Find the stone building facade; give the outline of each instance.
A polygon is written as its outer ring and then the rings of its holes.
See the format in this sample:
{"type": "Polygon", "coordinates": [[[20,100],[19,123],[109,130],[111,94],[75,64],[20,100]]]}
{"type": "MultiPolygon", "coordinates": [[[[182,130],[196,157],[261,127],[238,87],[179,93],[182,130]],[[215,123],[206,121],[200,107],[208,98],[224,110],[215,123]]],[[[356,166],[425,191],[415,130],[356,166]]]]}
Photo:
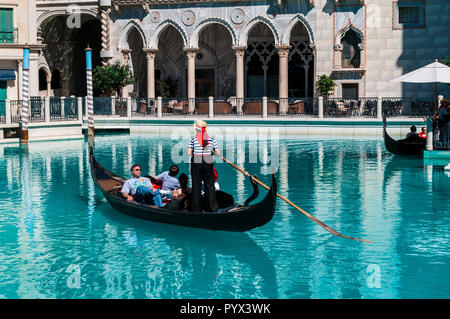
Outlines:
{"type": "MultiPolygon", "coordinates": [[[[213,96],[218,99],[235,97],[313,97],[318,95],[313,86],[318,75],[325,74],[335,78],[337,85],[333,95],[337,97],[428,97],[433,95],[433,85],[390,83],[391,79],[441,58],[450,57],[450,2],[446,0],[277,0],[270,1],[201,0],[27,0],[18,0],[14,2],[27,4],[29,43],[43,46],[33,59],[40,73],[32,78],[41,95],[85,95],[83,59],[85,47],[89,44],[94,53],[94,64],[109,63],[118,60],[132,67],[136,82],[124,90],[123,96],[154,97],[161,94],[161,84],[170,81],[175,84],[176,96],[181,97],[202,97],[213,96]]],[[[450,92],[448,84],[438,86],[439,94],[448,96],[450,92]]],[[[20,54],[11,66],[19,71],[20,54]]],[[[0,43],[0,55],[6,49],[0,43]]],[[[23,14],[17,6],[17,15],[23,14]]]]}

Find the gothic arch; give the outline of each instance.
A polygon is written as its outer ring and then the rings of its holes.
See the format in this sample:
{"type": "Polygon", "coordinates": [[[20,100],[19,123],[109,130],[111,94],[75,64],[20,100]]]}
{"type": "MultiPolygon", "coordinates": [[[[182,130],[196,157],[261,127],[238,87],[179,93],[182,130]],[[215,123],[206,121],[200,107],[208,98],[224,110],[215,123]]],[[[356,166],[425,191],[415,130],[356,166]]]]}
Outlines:
{"type": "Polygon", "coordinates": [[[348,31],[351,30],[355,32],[361,41],[362,44],[366,43],[365,42],[365,40],[363,32],[352,24],[350,18],[346,26],[340,30],[338,32],[335,37],[335,45],[341,45],[341,41],[348,31]]]}
{"type": "Polygon", "coordinates": [[[248,36],[250,32],[256,24],[261,23],[265,24],[272,32],[275,41],[275,45],[281,44],[280,43],[280,41],[279,34],[275,26],[267,19],[263,17],[259,16],[258,16],[249,21],[243,29],[240,34],[239,42],[239,46],[247,46],[248,36]]]}
{"type": "Polygon", "coordinates": [[[309,36],[309,40],[312,45],[315,41],[312,29],[310,25],[306,19],[302,14],[297,14],[288,24],[284,30],[282,37],[282,41],[281,41],[283,45],[288,45],[290,44],[291,34],[292,30],[298,22],[302,23],[305,28],[306,29],[309,36]]]}
{"type": "MultiPolygon", "coordinates": [[[[67,10],[65,9],[62,9],[58,10],[50,10],[46,11],[40,15],[37,19],[37,27],[41,26],[42,23],[51,18],[58,16],[68,16],[67,14],[67,10]]],[[[99,18],[96,10],[90,9],[80,8],[78,12],[77,13],[89,15],[97,19],[99,18]]]]}
{"type": "Polygon", "coordinates": [[[209,25],[214,24],[219,24],[225,27],[230,33],[232,40],[232,46],[235,46],[236,42],[236,32],[228,22],[222,19],[218,18],[208,18],[199,23],[196,27],[191,37],[191,47],[198,47],[199,36],[202,30],[209,25]]]}
{"type": "Polygon", "coordinates": [[[142,29],[140,25],[136,22],[132,20],[128,22],[126,26],[121,30],[118,46],[119,49],[129,49],[128,42],[128,36],[130,32],[133,28],[135,28],[141,36],[143,47],[146,48],[147,46],[147,40],[145,34],[142,29]]]}
{"type": "Polygon", "coordinates": [[[177,23],[173,20],[171,19],[167,19],[158,25],[158,27],[154,30],[153,30],[149,43],[148,48],[153,49],[158,49],[158,46],[159,38],[162,33],[167,27],[172,26],[177,30],[178,30],[183,40],[183,43],[185,47],[188,45],[188,37],[184,29],[177,23]]]}

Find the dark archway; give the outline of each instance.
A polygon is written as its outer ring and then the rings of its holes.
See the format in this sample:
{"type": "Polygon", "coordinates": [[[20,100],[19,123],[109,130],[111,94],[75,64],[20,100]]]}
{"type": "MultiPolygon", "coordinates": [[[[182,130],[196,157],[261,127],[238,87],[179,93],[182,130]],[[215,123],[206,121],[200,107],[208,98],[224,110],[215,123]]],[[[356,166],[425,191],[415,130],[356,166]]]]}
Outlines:
{"type": "Polygon", "coordinates": [[[291,32],[290,43],[291,47],[289,55],[289,64],[288,71],[289,77],[288,81],[289,85],[289,97],[312,97],[314,94],[314,59],[313,50],[309,47],[310,41],[309,34],[305,27],[301,22],[297,22],[291,32]]]}
{"type": "Polygon", "coordinates": [[[279,56],[275,47],[275,42],[273,34],[269,27],[265,24],[260,22],[253,27],[249,33],[245,60],[246,82],[246,96],[251,97],[259,97],[263,96],[272,97],[278,97],[279,56]]]}
{"type": "Polygon", "coordinates": [[[134,91],[129,95],[133,95],[136,97],[147,97],[147,79],[146,56],[143,50],[144,45],[141,35],[137,29],[133,27],[129,31],[127,39],[128,45],[131,50],[131,65],[134,76],[134,91]]]}
{"type": "Polygon", "coordinates": [[[171,90],[169,90],[177,93],[169,95],[176,95],[176,97],[181,97],[186,96],[184,93],[184,72],[186,64],[186,55],[183,49],[184,45],[183,39],[179,31],[171,25],[169,25],[160,33],[158,44],[158,49],[155,60],[155,72],[156,92],[156,96],[166,96],[162,89],[162,83],[165,81],[170,84],[171,90]]]}
{"type": "MultiPolygon", "coordinates": [[[[100,54],[101,46],[101,23],[90,15],[82,14],[81,19],[81,28],[68,28],[66,22],[67,16],[58,16],[50,18],[42,23],[41,27],[43,42],[47,46],[42,50],[50,70],[59,70],[60,88],[53,92],[54,95],[67,96],[73,95],[78,96],[86,96],[85,50],[88,44],[92,48],[93,68],[101,64],[100,54]]],[[[52,82],[55,86],[54,79],[52,75],[52,82]]]]}

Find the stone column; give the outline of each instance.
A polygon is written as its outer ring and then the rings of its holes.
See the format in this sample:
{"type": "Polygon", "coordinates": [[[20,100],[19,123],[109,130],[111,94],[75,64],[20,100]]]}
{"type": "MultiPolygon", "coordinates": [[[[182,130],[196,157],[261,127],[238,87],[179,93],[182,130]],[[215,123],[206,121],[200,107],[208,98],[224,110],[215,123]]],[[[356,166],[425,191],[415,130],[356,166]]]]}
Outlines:
{"type": "Polygon", "coordinates": [[[47,96],[51,96],[51,79],[50,81],[49,77],[48,75],[47,82],[47,96]]]}
{"type": "Polygon", "coordinates": [[[290,46],[277,46],[278,53],[279,57],[279,96],[280,102],[279,113],[287,113],[288,109],[288,58],[289,54],[290,46]]]}
{"type": "Polygon", "coordinates": [[[334,63],[333,67],[336,69],[340,69],[342,66],[342,62],[341,64],[342,58],[342,54],[343,46],[340,44],[335,44],[334,47],[334,63]]]}
{"type": "Polygon", "coordinates": [[[236,106],[236,110],[238,113],[242,113],[242,109],[244,94],[244,59],[246,48],[247,47],[233,47],[234,53],[236,57],[236,99],[237,97],[236,106]]]}
{"type": "Polygon", "coordinates": [[[150,99],[154,99],[155,97],[155,59],[157,51],[156,49],[144,49],[145,54],[146,52],[147,62],[147,98],[150,99]]]}
{"type": "MultiPolygon", "coordinates": [[[[123,65],[128,66],[129,56],[132,50],[130,49],[124,49],[122,50],[123,58],[123,65]]],[[[122,97],[125,98],[129,97],[128,96],[128,86],[125,86],[123,89],[122,93],[122,97]]]]}
{"type": "Polygon", "coordinates": [[[187,96],[189,100],[189,112],[192,113],[195,109],[195,59],[197,54],[198,48],[184,48],[185,51],[187,56],[188,61],[187,62],[188,67],[187,90],[187,96]]]}

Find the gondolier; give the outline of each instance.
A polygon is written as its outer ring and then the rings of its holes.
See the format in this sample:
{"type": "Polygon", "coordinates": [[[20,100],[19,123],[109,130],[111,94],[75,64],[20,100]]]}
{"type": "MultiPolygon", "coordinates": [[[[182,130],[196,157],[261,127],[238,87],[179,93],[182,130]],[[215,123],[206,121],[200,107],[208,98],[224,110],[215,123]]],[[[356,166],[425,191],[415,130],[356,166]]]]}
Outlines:
{"type": "Polygon", "coordinates": [[[202,181],[204,184],[204,189],[207,200],[207,210],[213,212],[217,211],[217,206],[215,193],[214,178],[213,153],[220,154],[216,140],[207,134],[207,125],[205,121],[197,120],[194,124],[195,132],[195,136],[192,136],[190,140],[187,152],[191,159],[192,196],[192,211],[197,212],[202,211],[201,202],[201,197],[202,181]]]}

